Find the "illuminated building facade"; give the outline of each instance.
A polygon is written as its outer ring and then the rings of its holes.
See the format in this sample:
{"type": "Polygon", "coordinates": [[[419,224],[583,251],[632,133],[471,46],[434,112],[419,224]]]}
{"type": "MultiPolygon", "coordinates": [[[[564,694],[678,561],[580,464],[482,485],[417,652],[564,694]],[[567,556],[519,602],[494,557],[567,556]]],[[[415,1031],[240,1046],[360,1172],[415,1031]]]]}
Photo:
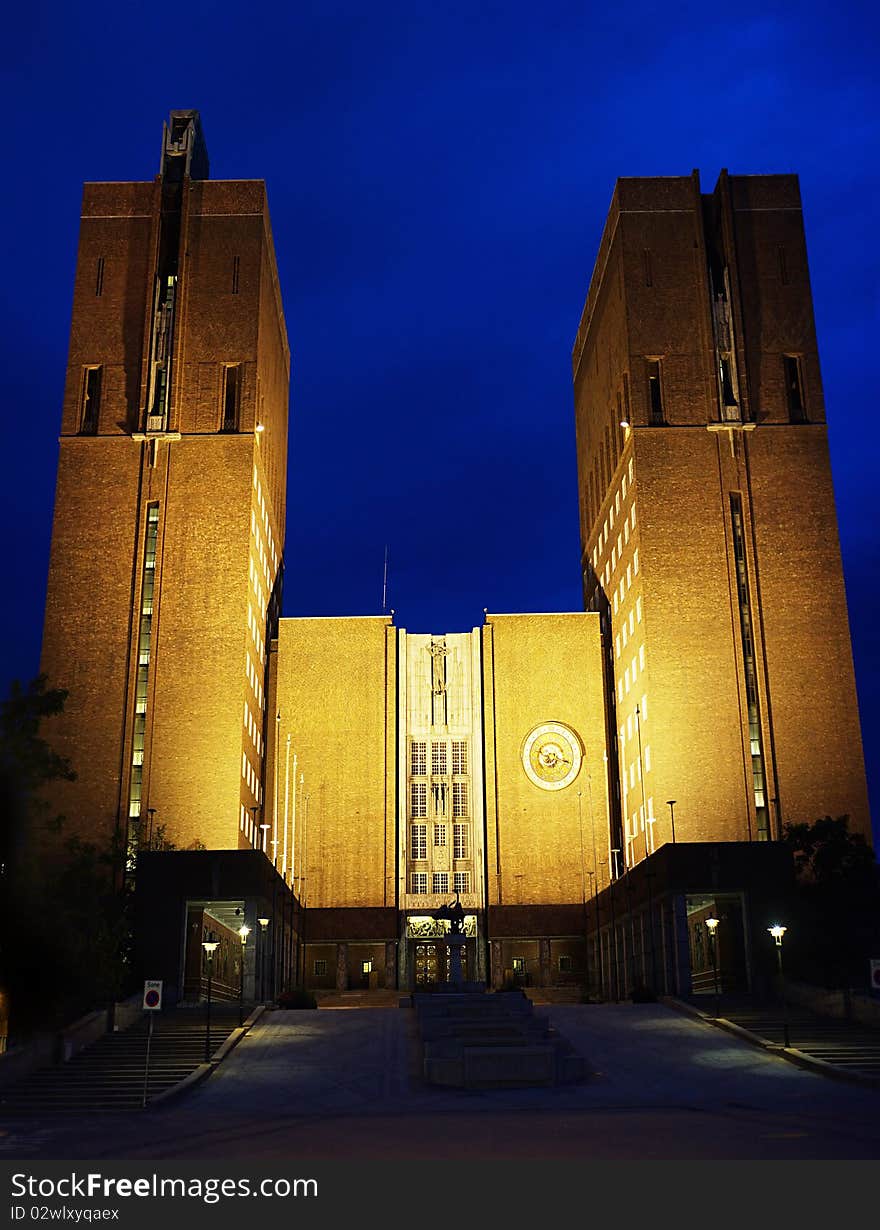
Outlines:
{"type": "Polygon", "coordinates": [[[149,970],[189,997],[201,993],[200,936],[219,936],[224,977],[235,994],[237,927],[244,918],[255,939],[242,953],[249,995],[268,995],[294,979],[318,988],[423,986],[448,977],[445,925],[435,912],[457,895],[465,912],[464,974],[473,981],[591,984],[615,996],[641,979],[678,991],[690,985],[689,922],[728,901],[727,935],[749,932],[748,877],[766,898],[780,878],[779,823],[846,812],[869,833],[865,782],[798,189],[794,176],[726,177],[705,197],[696,177],[618,181],[574,351],[575,399],[586,612],[490,616],[470,633],[410,634],[390,618],[279,619],[284,542],[289,355],[263,182],[210,180],[197,112],[173,112],[164,132],[160,174],[153,182],[85,185],[41,668],[70,698],[46,734],[79,774],[53,788],[54,807],[81,836],[120,835],[138,881],[149,970]]]}
{"type": "Polygon", "coordinates": [[[76,765],[77,781],[60,785],[53,799],[72,833],[124,835],[132,852],[157,829],[181,847],[235,848],[252,845],[254,809],[261,807],[266,728],[266,645],[278,609],[285,520],[289,356],[265,193],[262,181],[211,181],[197,112],[174,112],[164,130],[160,173],[153,182],[85,184],[64,403],[41,669],[70,696],[50,732],[55,747],[76,765]]]}
{"type": "Polygon", "coordinates": [[[687,177],[618,180],[573,351],[584,602],[602,618],[616,835],[627,868],[675,836],[680,841],[761,841],[777,839],[784,823],[845,814],[871,840],[866,784],[798,180],[795,175],[721,176],[713,193],[702,195],[697,172],[687,177]]]}

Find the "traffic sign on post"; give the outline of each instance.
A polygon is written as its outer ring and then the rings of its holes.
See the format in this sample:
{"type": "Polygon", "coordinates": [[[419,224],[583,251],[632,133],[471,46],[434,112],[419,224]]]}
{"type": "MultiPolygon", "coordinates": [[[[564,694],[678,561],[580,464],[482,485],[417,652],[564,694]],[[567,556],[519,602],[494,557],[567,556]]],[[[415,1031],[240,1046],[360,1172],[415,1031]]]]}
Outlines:
{"type": "Polygon", "coordinates": [[[144,984],[143,1007],[146,1010],[160,1010],[162,1005],[162,992],[163,982],[160,980],[147,980],[144,984]]]}

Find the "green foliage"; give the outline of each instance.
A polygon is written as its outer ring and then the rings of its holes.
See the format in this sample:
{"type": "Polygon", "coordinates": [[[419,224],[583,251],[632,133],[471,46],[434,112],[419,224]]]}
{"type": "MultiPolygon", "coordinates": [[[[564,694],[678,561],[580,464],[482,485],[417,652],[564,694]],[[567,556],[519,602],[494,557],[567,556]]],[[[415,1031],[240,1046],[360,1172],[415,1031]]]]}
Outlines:
{"type": "Polygon", "coordinates": [[[92,1009],[124,996],[128,991],[131,939],[130,892],[119,887],[117,872],[119,857],[113,843],[103,846],[70,837],[62,843],[62,857],[45,868],[42,876],[21,883],[14,894],[12,915],[5,920],[2,976],[10,996],[14,1034],[20,1035],[63,1024],[92,1009]]]}
{"type": "Polygon", "coordinates": [[[130,942],[129,895],[121,886],[122,851],[116,841],[100,844],[64,836],[64,818],[52,815],[41,793],[47,783],[76,778],[69,761],[55,752],[41,734],[42,722],[61,713],[67,693],[47,687],[46,676],[38,676],[25,687],[16,681],[0,707],[0,963],[0,985],[8,995],[11,1011],[11,1036],[21,1038],[35,1030],[56,1027],[125,993],[130,942]]]}
{"type": "Polygon", "coordinates": [[[41,723],[62,711],[68,693],[60,689],[48,689],[46,675],[39,675],[26,685],[17,680],[13,681],[8,698],[0,702],[0,864],[8,870],[21,862],[25,834],[35,831],[39,824],[49,825],[57,830],[62,822],[62,817],[50,817],[48,806],[40,793],[42,787],[54,780],[75,780],[76,775],[67,759],[58,755],[40,735],[41,723]]]}
{"type": "Polygon", "coordinates": [[[880,877],[874,851],[861,834],[849,832],[849,817],[832,818],[826,815],[811,824],[786,824],[783,839],[792,851],[796,870],[799,905],[797,925],[786,938],[786,962],[793,975],[829,987],[865,985],[869,958],[880,956],[880,877]]]}

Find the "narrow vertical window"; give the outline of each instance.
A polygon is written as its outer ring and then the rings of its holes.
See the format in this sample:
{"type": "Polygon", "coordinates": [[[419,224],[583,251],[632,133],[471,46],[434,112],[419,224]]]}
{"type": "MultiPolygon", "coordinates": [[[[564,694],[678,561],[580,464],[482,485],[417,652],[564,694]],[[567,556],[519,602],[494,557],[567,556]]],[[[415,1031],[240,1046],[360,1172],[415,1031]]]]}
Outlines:
{"type": "Polygon", "coordinates": [[[728,356],[721,356],[719,360],[719,379],[721,390],[721,396],[722,406],[725,412],[725,417],[729,417],[726,412],[737,407],[737,401],[734,390],[731,361],[728,356]]]}
{"type": "Polygon", "coordinates": [[[790,422],[802,422],[806,421],[803,399],[799,359],[795,356],[783,355],[785,388],[788,414],[790,422]]]}
{"type": "Polygon", "coordinates": [[[240,365],[225,365],[223,371],[223,387],[222,432],[234,432],[238,430],[239,420],[241,369],[240,365]]]}
{"type": "Polygon", "coordinates": [[[240,263],[240,257],[237,255],[233,257],[232,280],[232,294],[237,295],[239,291],[240,263]]]}
{"type": "Polygon", "coordinates": [[[101,297],[103,293],[105,257],[99,257],[97,260],[96,269],[95,292],[95,297],[101,297]]]}
{"type": "Polygon", "coordinates": [[[651,425],[659,425],[664,423],[664,417],[661,381],[660,364],[659,360],[646,360],[646,369],[648,388],[649,413],[651,425]]]}
{"type": "Polygon", "coordinates": [[[780,280],[783,285],[789,285],[789,280],[786,256],[786,252],[784,246],[780,245],[777,248],[777,253],[779,273],[780,280]]]}
{"type": "Polygon", "coordinates": [[[140,838],[138,827],[142,812],[142,786],[147,706],[154,602],[154,586],[158,533],[159,507],[157,503],[148,504],[145,532],[139,622],[137,669],[135,684],[135,699],[129,798],[126,866],[129,871],[133,870],[140,838]]]}
{"type": "Polygon", "coordinates": [[[101,378],[102,370],[100,366],[90,366],[83,369],[82,400],[81,411],[80,430],[82,434],[96,434],[98,429],[101,388],[101,378]]]}
{"type": "Polygon", "coordinates": [[[758,840],[770,840],[769,816],[765,786],[765,771],[758,689],[758,680],[749,588],[749,580],[746,553],[746,540],[741,497],[738,492],[730,495],[737,596],[739,605],[743,666],[745,676],[753,791],[758,840]]]}

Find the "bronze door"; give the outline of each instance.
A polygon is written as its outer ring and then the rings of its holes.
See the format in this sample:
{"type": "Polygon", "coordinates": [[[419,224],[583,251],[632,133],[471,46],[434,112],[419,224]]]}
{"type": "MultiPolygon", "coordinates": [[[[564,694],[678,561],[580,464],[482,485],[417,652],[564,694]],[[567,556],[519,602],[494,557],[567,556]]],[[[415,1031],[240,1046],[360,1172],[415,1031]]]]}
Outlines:
{"type": "Polygon", "coordinates": [[[415,943],[414,961],[415,983],[416,987],[439,983],[445,980],[445,963],[443,959],[445,945],[432,941],[424,941],[415,943]]]}
{"type": "MultiPolygon", "coordinates": [[[[425,941],[415,942],[413,965],[415,987],[448,982],[450,978],[450,973],[447,944],[443,941],[425,941]]],[[[461,950],[462,979],[466,981],[468,977],[468,951],[471,944],[463,944],[461,950]]]]}

